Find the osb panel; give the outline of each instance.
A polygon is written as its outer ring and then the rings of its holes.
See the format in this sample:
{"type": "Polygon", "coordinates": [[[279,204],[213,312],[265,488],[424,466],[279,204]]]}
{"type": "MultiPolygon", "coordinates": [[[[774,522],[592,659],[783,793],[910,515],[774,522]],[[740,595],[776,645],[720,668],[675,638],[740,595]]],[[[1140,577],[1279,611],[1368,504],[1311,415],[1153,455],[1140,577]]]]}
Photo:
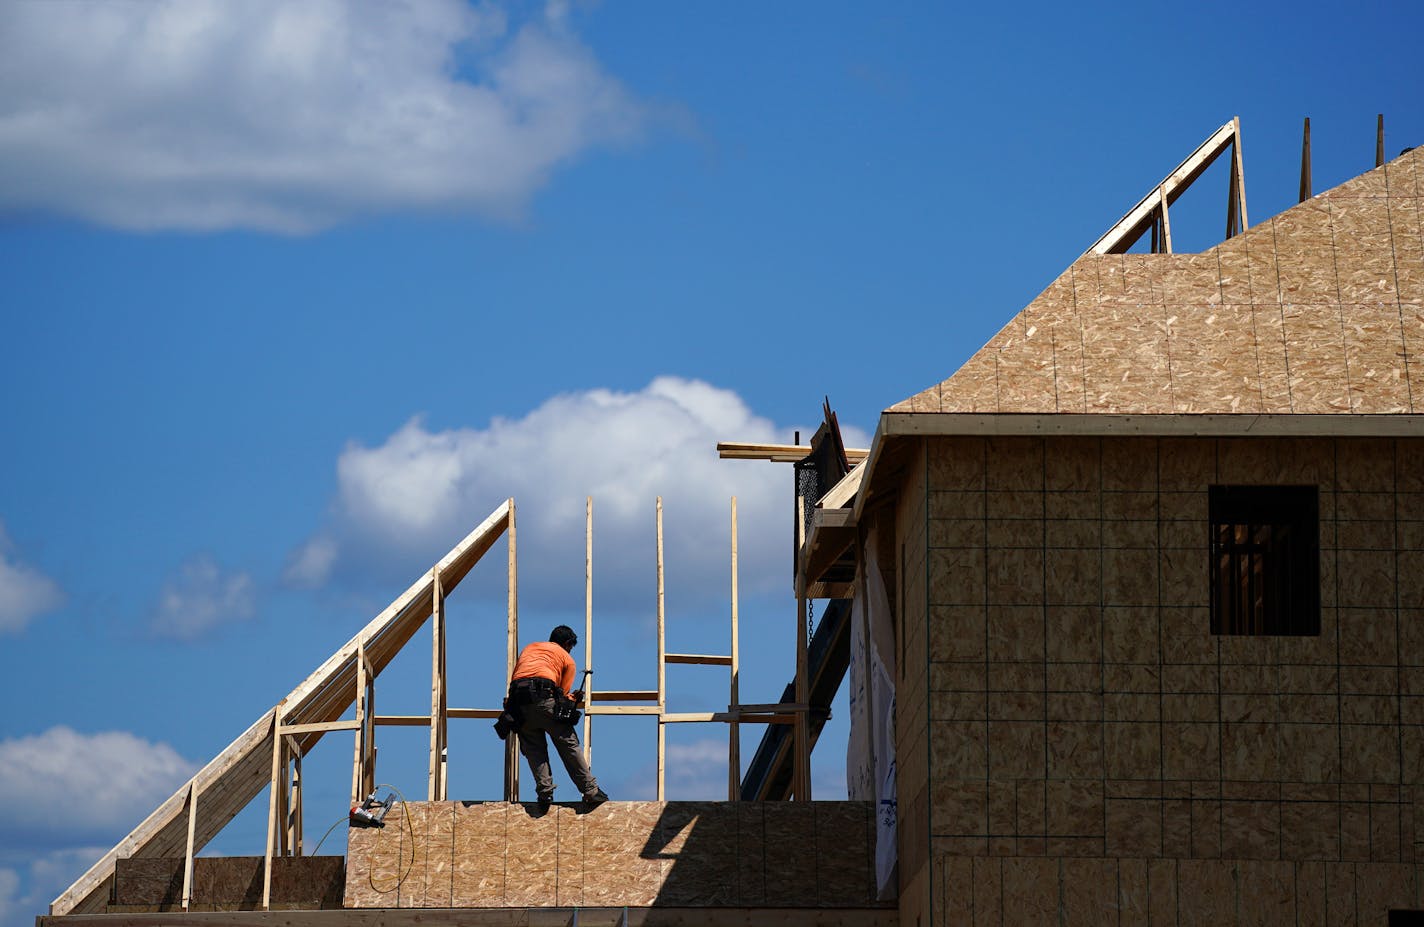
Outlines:
{"type": "Polygon", "coordinates": [[[1165,309],[1159,305],[1129,311],[1100,304],[1084,308],[1080,302],[1079,309],[1084,319],[1085,376],[1089,412],[1116,414],[1139,412],[1171,412],[1173,403],[1171,375],[1167,359],[1168,342],[1165,309]]]}
{"type": "MultiPolygon", "coordinates": [[[[1319,371],[1344,366],[1342,346],[1309,325],[1280,329],[1281,305],[1334,306],[1340,305],[1406,306],[1405,340],[1411,336],[1409,318],[1424,302],[1424,243],[1419,234],[1417,173],[1424,160],[1412,153],[1391,169],[1390,195],[1385,197],[1386,171],[1374,171],[1261,223],[1242,236],[1199,255],[1115,255],[1082,257],[948,381],[893,408],[897,410],[1084,412],[1125,413],[1228,411],[1258,411],[1275,412],[1291,412],[1291,390],[1299,390],[1294,411],[1340,413],[1353,410],[1344,383],[1318,388],[1319,371]],[[1225,312],[1222,307],[1248,307],[1250,311],[1225,312]],[[1284,372],[1288,363],[1293,379],[1287,385],[1284,372]]],[[[1358,410],[1390,412],[1401,404],[1390,378],[1403,378],[1403,363],[1382,346],[1360,342],[1355,353],[1377,358],[1378,379],[1351,379],[1358,410]]],[[[1380,333],[1367,327],[1360,336],[1367,340],[1380,333]]]]}
{"type": "Polygon", "coordinates": [[[1249,244],[1242,240],[1237,247],[1230,248],[1220,247],[1215,249],[1219,270],[1219,279],[1223,304],[1243,306],[1253,303],[1251,292],[1249,244]]]}
{"type": "Polygon", "coordinates": [[[452,839],[454,860],[451,905],[455,907],[498,907],[504,904],[505,877],[506,814],[524,814],[524,807],[500,802],[474,803],[456,802],[452,819],[452,839]]]}
{"type": "MultiPolygon", "coordinates": [[[[448,855],[453,855],[453,890],[446,897],[403,887],[397,896],[395,884],[416,879],[420,870],[412,868],[407,826],[374,839],[354,832],[350,844],[346,906],[363,907],[678,906],[725,906],[862,907],[873,903],[870,808],[862,803],[783,803],[755,804],[620,802],[586,813],[576,806],[559,805],[541,815],[530,805],[443,803],[431,807],[451,816],[448,855]]],[[[430,819],[423,802],[407,807],[410,826],[430,819]]],[[[436,854],[419,850],[431,832],[417,829],[417,858],[429,862],[436,854]]]]}
{"type": "Polygon", "coordinates": [[[1362,414],[1407,413],[1411,411],[1410,389],[1400,360],[1405,344],[1398,305],[1392,302],[1383,304],[1347,304],[1342,307],[1345,337],[1347,375],[1349,379],[1353,412],[1362,414]]]}
{"type": "Polygon", "coordinates": [[[419,900],[414,902],[415,906],[428,907],[450,907],[452,900],[454,861],[453,828],[455,802],[427,803],[424,838],[426,848],[424,874],[419,900]]]}
{"type": "Polygon", "coordinates": [[[1255,342],[1254,313],[1250,306],[1215,306],[1208,308],[1169,305],[1167,309],[1172,383],[1176,402],[1173,411],[1180,413],[1254,413],[1263,411],[1258,360],[1255,342]]]}
{"type": "Polygon", "coordinates": [[[1419,906],[1419,894],[1416,886],[1417,878],[1414,865],[1369,863],[1356,865],[1356,907],[1360,925],[1387,923],[1389,909],[1394,908],[1414,908],[1419,906]]]}
{"type": "Polygon", "coordinates": [[[1304,414],[1349,413],[1351,409],[1346,368],[1340,305],[1318,302],[1289,302],[1282,307],[1282,324],[1286,342],[1292,412],[1304,414]]]}
{"type": "Polygon", "coordinates": [[[997,402],[994,411],[1005,413],[1041,411],[1048,402],[1056,402],[1053,398],[1055,393],[1054,346],[1050,330],[1031,323],[1021,314],[1016,320],[1020,330],[1000,344],[996,360],[997,402]]]}
{"type": "Polygon", "coordinates": [[[1362,200],[1347,200],[1332,205],[1331,218],[1340,298],[1346,303],[1387,301],[1394,303],[1397,297],[1389,206],[1382,197],[1362,200]]]}
{"type": "Polygon", "coordinates": [[[1214,860],[1180,860],[1178,866],[1178,924],[1182,927],[1217,927],[1222,924],[1236,924],[1237,886],[1238,874],[1234,863],[1214,860]]]}
{"type": "Polygon", "coordinates": [[[1243,860],[1236,865],[1239,874],[1238,923],[1244,927],[1297,927],[1295,904],[1295,873],[1293,864],[1288,861],[1243,860]]]}
{"type": "Polygon", "coordinates": [[[1316,200],[1309,200],[1270,220],[1275,229],[1275,239],[1281,298],[1285,303],[1320,302],[1338,296],[1338,287],[1333,256],[1333,243],[1328,206],[1316,200]]]}
{"type": "Polygon", "coordinates": [[[1258,363],[1263,412],[1267,414],[1286,414],[1292,412],[1290,365],[1284,320],[1284,307],[1278,303],[1258,302],[1251,307],[1255,337],[1255,351],[1258,363]]]}

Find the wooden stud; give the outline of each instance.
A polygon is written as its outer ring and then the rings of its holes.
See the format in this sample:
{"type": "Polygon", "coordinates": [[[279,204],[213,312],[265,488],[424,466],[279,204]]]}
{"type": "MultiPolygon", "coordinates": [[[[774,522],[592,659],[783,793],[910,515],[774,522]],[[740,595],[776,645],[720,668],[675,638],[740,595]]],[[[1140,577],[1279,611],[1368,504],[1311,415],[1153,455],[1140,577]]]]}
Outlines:
{"type": "MultiPolygon", "coordinates": [[[[518,655],[517,556],[516,515],[514,499],[508,501],[509,508],[508,521],[508,563],[507,578],[508,588],[507,611],[507,665],[506,680],[512,678],[518,655]]],[[[506,737],[504,770],[505,790],[505,801],[518,803],[520,773],[517,737],[506,737]]]]}
{"type": "Polygon", "coordinates": [[[1380,167],[1385,163],[1384,146],[1384,117],[1382,113],[1377,115],[1377,129],[1376,146],[1375,167],[1380,167]]]}
{"type": "Polygon", "coordinates": [[[286,739],[288,752],[291,757],[292,773],[289,792],[288,843],[292,855],[297,856],[303,855],[304,826],[302,792],[302,763],[303,755],[295,738],[288,736],[286,739]]]}
{"type": "Polygon", "coordinates": [[[432,653],[428,791],[428,801],[444,801],[446,796],[446,785],[442,774],[445,758],[447,729],[445,711],[447,706],[446,687],[446,638],[444,596],[439,569],[432,569],[432,653]]]}
{"type": "MultiPolygon", "coordinates": [[[[1240,182],[1240,143],[1239,118],[1234,118],[1218,129],[1147,195],[1085,252],[1089,254],[1125,253],[1146,233],[1159,224],[1159,203],[1163,201],[1162,192],[1174,199],[1208,168],[1233,142],[1236,150],[1242,229],[1247,227],[1244,193],[1244,184],[1240,182]]],[[[1164,227],[1160,244],[1170,254],[1169,235],[1164,227]]]]}
{"type": "Polygon", "coordinates": [[[366,668],[366,700],[367,710],[364,731],[365,735],[364,740],[365,751],[362,762],[363,779],[360,793],[362,797],[373,794],[375,790],[376,760],[377,745],[376,744],[374,719],[376,714],[375,673],[369,663],[366,668]]]}
{"type": "Polygon", "coordinates": [[[196,777],[189,782],[188,799],[188,811],[187,834],[182,895],[182,907],[184,911],[189,910],[192,894],[195,845],[196,812],[198,793],[198,785],[196,777]]]}
{"type": "Polygon", "coordinates": [[[1249,221],[1247,211],[1246,193],[1244,183],[1244,161],[1242,145],[1242,136],[1239,117],[1232,117],[1233,134],[1232,153],[1235,184],[1236,199],[1239,215],[1240,231],[1244,233],[1249,227],[1249,221]]]}
{"type": "Polygon", "coordinates": [[[1171,254],[1172,250],[1171,231],[1170,226],[1168,197],[1164,187],[1159,187],[1158,191],[1159,199],[1160,216],[1163,236],[1162,241],[1164,253],[1171,254]]]}
{"type": "MultiPolygon", "coordinates": [[[[591,494],[586,499],[585,615],[584,656],[585,670],[590,672],[586,677],[588,684],[585,690],[585,705],[591,705],[593,700],[592,663],[592,532],[593,507],[591,494]]],[[[583,749],[585,762],[591,765],[591,715],[585,712],[583,718],[583,749]]]]}
{"type": "Polygon", "coordinates": [[[658,495],[656,503],[656,549],[657,591],[656,614],[657,648],[657,678],[659,722],[657,728],[656,777],[656,800],[665,801],[665,734],[661,716],[666,710],[666,695],[664,583],[664,546],[662,497],[658,495]]]}
{"type": "Polygon", "coordinates": [[[272,757],[267,838],[264,853],[262,910],[270,910],[272,862],[274,844],[277,840],[278,822],[278,798],[281,787],[280,781],[282,769],[282,741],[280,729],[284,705],[280,702],[274,710],[271,728],[272,744],[272,757]]]}
{"type": "Polygon", "coordinates": [[[1312,197],[1312,181],[1311,170],[1312,164],[1311,153],[1310,118],[1305,116],[1303,124],[1299,193],[1298,202],[1303,202],[1312,197]]]}
{"type": "MultiPolygon", "coordinates": [[[[739,604],[737,498],[732,495],[730,506],[730,590],[731,660],[729,710],[734,713],[740,711],[739,696],[739,638],[738,615],[739,604]]],[[[729,771],[728,800],[734,802],[740,800],[740,741],[739,722],[733,721],[729,727],[729,746],[728,765],[729,771]]]]}
{"type": "Polygon", "coordinates": [[[355,719],[356,727],[352,777],[351,802],[353,807],[360,802],[362,797],[360,790],[364,776],[362,767],[365,754],[366,716],[368,712],[366,701],[367,687],[365,650],[363,641],[358,647],[356,662],[356,676],[355,719]]]}

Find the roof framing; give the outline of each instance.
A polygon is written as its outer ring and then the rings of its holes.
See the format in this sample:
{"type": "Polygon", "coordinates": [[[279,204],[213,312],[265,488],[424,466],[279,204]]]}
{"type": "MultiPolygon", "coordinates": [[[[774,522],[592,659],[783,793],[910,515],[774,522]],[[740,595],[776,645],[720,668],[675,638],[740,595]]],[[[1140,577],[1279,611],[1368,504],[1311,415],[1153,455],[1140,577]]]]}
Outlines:
{"type": "Polygon", "coordinates": [[[1172,253],[1168,207],[1228,148],[1232,150],[1231,178],[1228,193],[1226,239],[1246,230],[1247,222],[1239,117],[1234,117],[1204,141],[1124,216],[1089,248],[1086,254],[1108,254],[1125,253],[1150,229],[1154,237],[1154,252],[1172,253]]]}

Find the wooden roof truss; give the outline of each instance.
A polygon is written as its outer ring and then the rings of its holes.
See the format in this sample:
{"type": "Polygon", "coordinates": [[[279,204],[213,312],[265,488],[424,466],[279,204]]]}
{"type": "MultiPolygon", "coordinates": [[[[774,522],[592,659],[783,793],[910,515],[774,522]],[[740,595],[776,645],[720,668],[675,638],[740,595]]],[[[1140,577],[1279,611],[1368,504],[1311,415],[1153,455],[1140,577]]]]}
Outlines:
{"type": "Polygon", "coordinates": [[[1228,196],[1225,238],[1229,239],[1247,229],[1246,204],[1241,150],[1239,117],[1234,117],[1209,137],[1091,247],[1085,254],[1125,254],[1144,234],[1151,233],[1151,249],[1153,253],[1172,253],[1169,206],[1229,148],[1231,155],[1231,167],[1228,196]]]}

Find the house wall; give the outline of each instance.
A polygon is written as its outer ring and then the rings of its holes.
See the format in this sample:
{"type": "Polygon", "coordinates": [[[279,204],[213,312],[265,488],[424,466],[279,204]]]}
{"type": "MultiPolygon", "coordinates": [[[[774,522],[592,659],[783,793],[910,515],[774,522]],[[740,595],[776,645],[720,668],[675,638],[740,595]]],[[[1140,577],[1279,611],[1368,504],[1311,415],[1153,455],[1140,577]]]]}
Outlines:
{"type": "MultiPolygon", "coordinates": [[[[929,806],[934,924],[1129,923],[1385,924],[1387,907],[1424,907],[1419,862],[1424,855],[1424,440],[1248,439],[945,438],[928,441],[929,806]],[[1322,633],[1317,637],[1225,637],[1209,633],[1208,486],[1219,483],[1316,484],[1320,490],[1322,633]]],[[[905,726],[900,827],[907,829],[909,769],[917,759],[910,725],[905,726]]],[[[909,715],[910,688],[898,699],[901,713],[909,715]]]]}
{"type": "Polygon", "coordinates": [[[897,847],[900,921],[903,927],[924,927],[930,923],[932,911],[932,873],[929,830],[931,791],[929,752],[928,633],[928,481],[926,445],[920,442],[909,454],[892,521],[876,534],[883,541],[878,555],[895,614],[896,791],[898,808],[897,847]]]}

